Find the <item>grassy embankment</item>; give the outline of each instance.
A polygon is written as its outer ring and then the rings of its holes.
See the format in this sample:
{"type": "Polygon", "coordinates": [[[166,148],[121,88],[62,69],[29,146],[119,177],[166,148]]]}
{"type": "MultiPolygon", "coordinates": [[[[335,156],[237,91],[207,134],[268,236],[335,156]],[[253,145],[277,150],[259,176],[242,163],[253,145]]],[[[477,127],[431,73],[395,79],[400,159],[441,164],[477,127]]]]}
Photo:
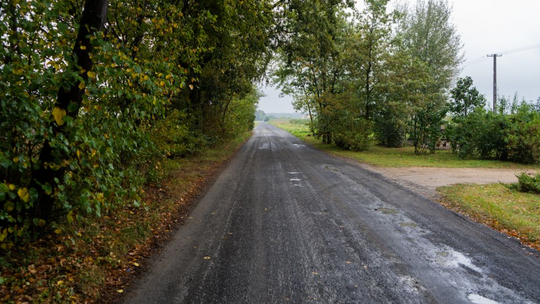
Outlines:
{"type": "MultiPolygon", "coordinates": [[[[540,195],[520,192],[514,187],[501,184],[482,185],[462,184],[438,189],[444,198],[441,203],[452,210],[467,215],[475,220],[486,224],[498,230],[520,239],[525,243],[540,249],[540,195]]],[[[270,122],[319,149],[335,155],[349,158],[372,165],[384,167],[423,167],[462,168],[539,169],[539,165],[526,165],[494,160],[468,159],[462,159],[448,150],[441,150],[431,155],[414,155],[414,147],[394,148],[389,148],[373,145],[369,151],[360,152],[344,151],[333,145],[324,144],[311,136],[307,123],[296,120],[274,120],[270,122]]]]}
{"type": "Polygon", "coordinates": [[[145,260],[168,236],[173,229],[181,223],[193,199],[204,187],[205,181],[213,177],[222,165],[252,133],[248,132],[239,137],[234,141],[204,152],[197,156],[167,160],[163,167],[163,181],[146,187],[143,206],[136,208],[127,206],[110,211],[100,218],[88,218],[73,222],[72,224],[64,223],[60,228],[61,233],[50,235],[44,239],[19,247],[0,257],[0,303],[79,303],[112,302],[123,293],[133,276],[144,268],[145,260]]]}

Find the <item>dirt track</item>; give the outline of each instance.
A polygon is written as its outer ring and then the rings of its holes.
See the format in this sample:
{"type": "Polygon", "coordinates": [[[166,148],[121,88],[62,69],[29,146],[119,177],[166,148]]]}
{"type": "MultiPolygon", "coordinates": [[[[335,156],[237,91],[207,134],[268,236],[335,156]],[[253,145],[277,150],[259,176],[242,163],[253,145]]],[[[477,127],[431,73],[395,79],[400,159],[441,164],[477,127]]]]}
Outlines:
{"type": "Polygon", "coordinates": [[[462,183],[484,184],[495,183],[513,183],[517,182],[516,174],[523,172],[533,172],[533,170],[513,169],[497,169],[475,168],[436,168],[422,167],[400,168],[384,168],[361,164],[364,168],[378,173],[401,184],[430,197],[436,196],[436,189],[439,187],[462,183]]]}

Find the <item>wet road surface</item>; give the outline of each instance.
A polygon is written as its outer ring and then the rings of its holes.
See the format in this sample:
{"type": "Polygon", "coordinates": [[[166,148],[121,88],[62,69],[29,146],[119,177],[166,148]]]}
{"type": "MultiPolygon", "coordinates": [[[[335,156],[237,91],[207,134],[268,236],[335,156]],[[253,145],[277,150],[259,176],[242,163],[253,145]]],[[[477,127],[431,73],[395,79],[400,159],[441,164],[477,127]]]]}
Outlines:
{"type": "Polygon", "coordinates": [[[125,303],[495,303],[540,303],[540,259],[534,256],[536,252],[522,248],[517,242],[482,225],[474,223],[376,174],[307,146],[286,132],[269,125],[262,123],[193,210],[185,226],[181,227],[172,241],[153,262],[149,272],[126,295],[125,303]]]}

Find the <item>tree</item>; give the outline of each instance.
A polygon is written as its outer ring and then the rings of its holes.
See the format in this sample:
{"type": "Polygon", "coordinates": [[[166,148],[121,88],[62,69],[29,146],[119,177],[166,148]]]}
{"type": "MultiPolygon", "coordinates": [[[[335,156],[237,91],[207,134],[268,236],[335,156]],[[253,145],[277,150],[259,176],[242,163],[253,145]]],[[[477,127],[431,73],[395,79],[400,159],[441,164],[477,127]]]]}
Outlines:
{"type": "Polygon", "coordinates": [[[469,113],[473,112],[475,108],[480,107],[484,107],[486,103],[486,99],[473,85],[473,81],[471,77],[467,76],[464,78],[460,78],[457,82],[456,87],[451,90],[451,95],[452,101],[449,106],[449,111],[456,117],[466,117],[469,113]]]}
{"type": "Polygon", "coordinates": [[[338,81],[343,72],[343,68],[340,62],[339,44],[343,36],[346,23],[344,16],[344,8],[351,4],[338,0],[326,0],[313,2],[291,1],[286,8],[289,13],[284,31],[295,35],[286,35],[279,44],[278,67],[274,73],[276,83],[287,93],[295,97],[297,109],[305,110],[315,117],[314,123],[317,135],[321,137],[325,143],[332,143],[332,133],[330,128],[334,122],[330,120],[331,106],[338,88],[338,81]]]}
{"type": "Polygon", "coordinates": [[[447,136],[451,143],[453,153],[458,152],[462,146],[466,145],[466,141],[470,130],[468,130],[465,122],[468,116],[476,110],[484,107],[486,102],[485,97],[479,93],[477,89],[473,85],[473,79],[467,76],[467,77],[458,79],[456,87],[451,90],[451,94],[452,100],[449,104],[449,111],[452,115],[452,120],[447,126],[446,132],[447,136]]]}
{"type": "Polygon", "coordinates": [[[431,113],[440,113],[445,106],[448,92],[451,86],[452,80],[459,72],[458,67],[463,60],[461,39],[455,27],[450,21],[452,9],[446,0],[428,0],[418,2],[412,11],[405,8],[401,10],[405,17],[400,25],[400,34],[403,39],[403,47],[415,57],[422,61],[430,79],[424,86],[422,93],[425,97],[421,103],[417,104],[417,109],[412,117],[411,128],[411,134],[423,135],[430,135],[414,139],[416,152],[420,153],[422,144],[434,147],[440,135],[435,132],[426,132],[427,129],[432,130],[438,129],[443,121],[437,121],[438,114],[432,117],[431,113]],[[415,128],[424,128],[419,130],[415,128]]]}
{"type": "Polygon", "coordinates": [[[122,204],[139,205],[141,188],[164,157],[183,156],[195,153],[214,143],[251,127],[257,97],[251,84],[262,76],[270,57],[275,18],[271,1],[224,2],[206,1],[87,0],[83,1],[0,1],[0,101],[0,245],[29,236],[29,230],[38,232],[55,226],[55,221],[72,221],[81,216],[98,216],[122,204]]]}

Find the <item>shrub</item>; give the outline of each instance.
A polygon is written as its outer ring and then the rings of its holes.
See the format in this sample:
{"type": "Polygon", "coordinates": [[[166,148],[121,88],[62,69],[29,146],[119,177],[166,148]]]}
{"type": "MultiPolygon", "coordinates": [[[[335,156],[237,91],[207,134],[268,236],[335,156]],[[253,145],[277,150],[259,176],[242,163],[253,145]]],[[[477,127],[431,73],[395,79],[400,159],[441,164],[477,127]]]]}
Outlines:
{"type": "Polygon", "coordinates": [[[516,162],[529,163],[537,163],[540,159],[540,118],[538,114],[530,104],[522,103],[517,109],[515,114],[511,118],[511,127],[508,133],[508,139],[509,159],[516,162]]]}
{"type": "Polygon", "coordinates": [[[516,175],[518,179],[518,187],[520,191],[524,192],[528,192],[539,193],[540,195],[540,173],[538,173],[534,175],[530,175],[524,172],[517,175],[516,175]]]}
{"type": "Polygon", "coordinates": [[[406,140],[406,126],[403,121],[397,118],[393,117],[389,117],[385,116],[381,116],[381,118],[376,120],[375,127],[375,136],[379,143],[387,147],[398,148],[403,146],[406,140]]]}
{"type": "Polygon", "coordinates": [[[341,124],[333,126],[333,140],[335,145],[341,148],[346,150],[359,151],[364,151],[368,149],[371,141],[370,136],[371,132],[370,123],[364,119],[360,118],[352,120],[345,124],[341,124]]]}

